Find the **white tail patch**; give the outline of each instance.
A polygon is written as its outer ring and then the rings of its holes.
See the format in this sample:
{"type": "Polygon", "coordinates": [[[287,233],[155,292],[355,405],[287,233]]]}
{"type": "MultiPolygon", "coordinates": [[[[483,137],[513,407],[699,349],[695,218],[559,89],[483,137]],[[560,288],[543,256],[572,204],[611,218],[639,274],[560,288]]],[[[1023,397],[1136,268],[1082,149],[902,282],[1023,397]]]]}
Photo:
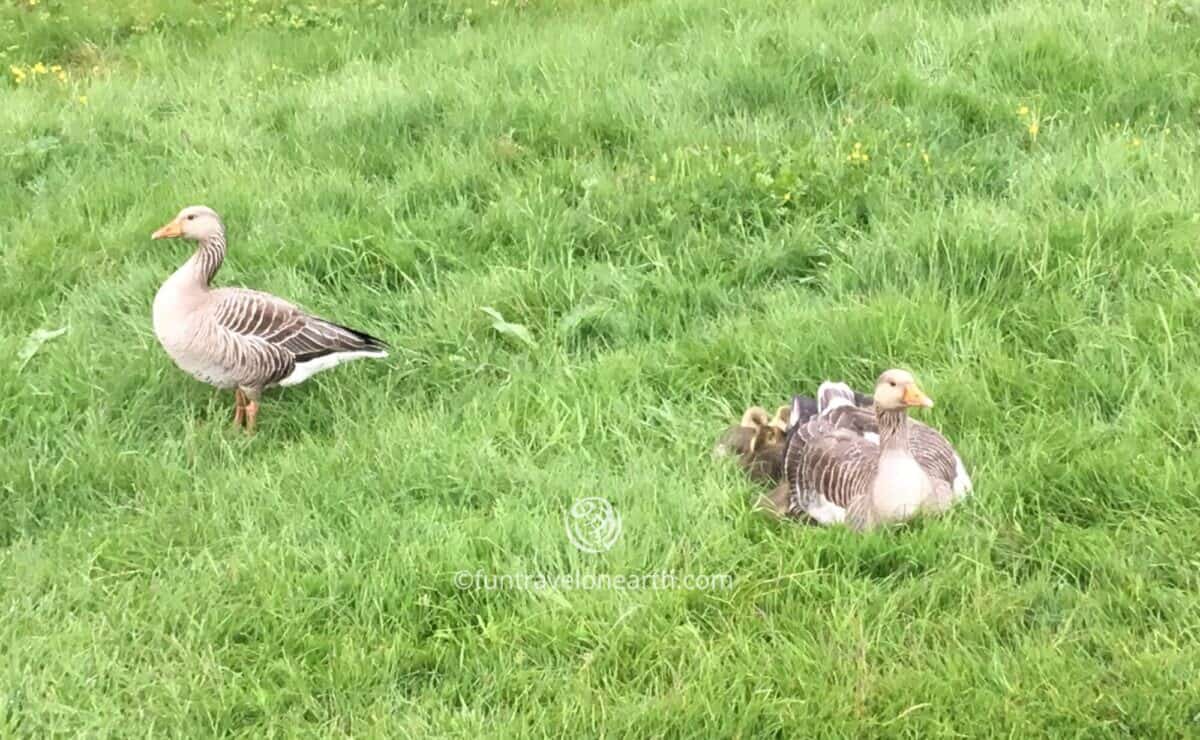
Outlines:
{"type": "Polygon", "coordinates": [[[824,526],[839,524],[845,521],[846,515],[846,510],[818,494],[807,510],[808,515],[818,523],[824,526]]]}
{"type": "Polygon", "coordinates": [[[278,383],[282,386],[289,386],[301,383],[319,372],[331,368],[348,361],[361,358],[384,358],[388,356],[387,351],[377,350],[364,350],[334,353],[296,364],[292,373],[278,383]]]}
{"type": "Polygon", "coordinates": [[[841,406],[855,406],[855,395],[852,389],[845,383],[826,381],[819,386],[817,393],[818,414],[823,414],[841,406]]]}
{"type": "Polygon", "coordinates": [[[956,470],[955,477],[952,483],[953,492],[956,499],[960,499],[966,496],[972,489],[973,485],[971,480],[960,457],[955,455],[956,470]]]}

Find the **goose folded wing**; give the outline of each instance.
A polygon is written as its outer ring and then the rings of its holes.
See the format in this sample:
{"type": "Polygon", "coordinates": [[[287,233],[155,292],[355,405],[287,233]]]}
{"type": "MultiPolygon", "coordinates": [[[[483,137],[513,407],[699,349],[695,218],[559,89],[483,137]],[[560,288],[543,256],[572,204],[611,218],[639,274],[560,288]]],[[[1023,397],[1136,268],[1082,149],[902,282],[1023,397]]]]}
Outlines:
{"type": "Polygon", "coordinates": [[[855,498],[867,490],[878,465],[878,446],[853,430],[836,426],[836,419],[827,415],[815,418],[795,429],[785,457],[785,472],[790,485],[797,494],[807,490],[810,495],[818,495],[839,506],[846,507],[855,498]]]}
{"type": "Polygon", "coordinates": [[[224,296],[214,305],[213,316],[218,326],[228,332],[244,338],[253,338],[287,353],[297,363],[340,352],[383,351],[385,344],[373,337],[308,314],[286,301],[255,291],[242,291],[224,296]]]}
{"type": "Polygon", "coordinates": [[[867,492],[878,465],[878,446],[849,430],[839,429],[816,437],[810,441],[805,451],[804,459],[806,478],[817,491],[832,503],[846,508],[857,497],[867,492]]]}

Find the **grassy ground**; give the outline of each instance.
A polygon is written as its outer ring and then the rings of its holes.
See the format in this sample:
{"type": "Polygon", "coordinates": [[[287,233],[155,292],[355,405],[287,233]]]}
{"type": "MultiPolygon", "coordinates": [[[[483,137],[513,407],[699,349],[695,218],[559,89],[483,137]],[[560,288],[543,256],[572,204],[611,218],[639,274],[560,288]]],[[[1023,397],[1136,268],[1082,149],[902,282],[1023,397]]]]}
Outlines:
{"type": "Polygon", "coordinates": [[[1200,6],[1192,2],[903,2],[704,0],[352,3],[6,0],[0,14],[0,734],[653,735],[970,734],[1187,735],[1200,723],[1198,488],[1200,113],[1200,6]],[[866,387],[883,367],[908,366],[939,405],[924,417],[957,441],[975,476],[977,496],[945,519],[864,537],[775,523],[749,511],[755,488],[708,455],[713,438],[749,402],[773,404],[830,376],[866,387]],[[255,439],[231,431],[232,399],[177,372],[151,335],[150,302],[159,283],[188,256],[185,244],[149,241],[149,232],[192,203],[214,206],[230,226],[231,256],[218,282],[266,288],[392,341],[392,359],[340,368],[302,387],[268,394],[255,439]],[[731,590],[494,591],[456,588],[455,573],[732,574],[731,590]],[[578,552],[563,534],[563,511],[585,494],[609,498],[625,523],[619,543],[604,556],[578,552]],[[496,330],[484,306],[529,329],[533,345],[496,330]],[[27,361],[19,356],[33,331],[63,329],[27,361]]]}

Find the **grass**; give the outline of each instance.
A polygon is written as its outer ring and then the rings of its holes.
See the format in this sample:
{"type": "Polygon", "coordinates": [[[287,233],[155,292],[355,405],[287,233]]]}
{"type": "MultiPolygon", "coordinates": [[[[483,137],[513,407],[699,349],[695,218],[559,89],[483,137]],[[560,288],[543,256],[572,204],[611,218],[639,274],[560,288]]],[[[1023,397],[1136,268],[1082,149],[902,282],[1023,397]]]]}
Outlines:
{"type": "Polygon", "coordinates": [[[9,736],[574,735],[734,736],[969,735],[1183,736],[1200,722],[1198,562],[1200,275],[1200,62],[1196,2],[705,1],[349,3],[8,0],[0,15],[0,505],[0,734],[9,736]],[[716,434],[749,403],[774,404],[831,376],[866,388],[882,368],[910,367],[939,406],[924,416],[957,442],[976,479],[976,496],[946,518],[863,537],[772,522],[749,510],[757,489],[708,453],[716,434]],[[231,430],[232,399],[177,372],[152,336],[149,307],[158,284],[188,256],[185,245],[148,240],[181,206],[212,205],[230,226],[231,256],[217,281],[263,288],[392,341],[391,359],[336,369],[301,387],[268,393],[254,439],[231,430]],[[459,573],[732,574],[731,590],[459,590],[459,573]],[[603,556],[578,552],[563,533],[563,511],[583,495],[610,499],[625,524],[617,545],[603,556]],[[35,330],[68,329],[23,363],[17,356],[35,330]],[[487,308],[528,329],[532,344],[495,330],[487,308]]]}

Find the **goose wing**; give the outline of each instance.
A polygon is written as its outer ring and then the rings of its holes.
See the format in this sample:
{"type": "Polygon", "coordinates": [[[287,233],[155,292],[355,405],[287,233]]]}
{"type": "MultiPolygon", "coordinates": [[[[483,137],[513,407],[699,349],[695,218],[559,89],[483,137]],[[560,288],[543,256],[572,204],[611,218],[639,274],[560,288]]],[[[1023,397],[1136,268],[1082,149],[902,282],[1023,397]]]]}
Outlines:
{"type": "Polygon", "coordinates": [[[246,289],[223,289],[214,292],[214,299],[209,314],[228,359],[241,368],[258,384],[269,385],[278,382],[291,374],[297,364],[340,353],[385,352],[386,344],[375,337],[308,314],[296,306],[270,294],[246,289]]]}
{"type": "Polygon", "coordinates": [[[815,417],[795,428],[788,444],[784,459],[784,469],[791,492],[790,513],[796,516],[807,514],[824,525],[844,520],[847,507],[856,499],[867,493],[878,468],[878,446],[853,429],[839,427],[830,413],[815,417]]]}

